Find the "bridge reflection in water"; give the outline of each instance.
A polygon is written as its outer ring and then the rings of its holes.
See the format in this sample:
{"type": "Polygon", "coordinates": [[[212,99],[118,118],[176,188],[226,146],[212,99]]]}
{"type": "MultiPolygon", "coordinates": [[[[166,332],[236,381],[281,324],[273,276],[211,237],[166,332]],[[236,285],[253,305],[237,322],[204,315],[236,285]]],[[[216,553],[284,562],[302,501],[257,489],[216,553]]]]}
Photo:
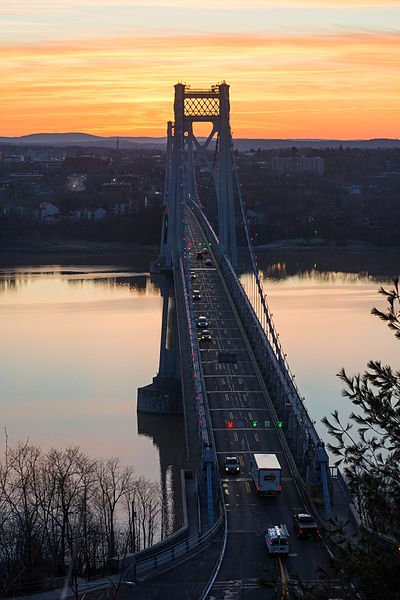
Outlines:
{"type": "Polygon", "coordinates": [[[165,415],[144,413],[139,411],[137,415],[138,431],[139,435],[149,437],[159,451],[160,477],[164,510],[165,528],[164,534],[168,535],[182,527],[183,523],[182,500],[181,470],[186,467],[184,423],[182,415],[165,415]]]}

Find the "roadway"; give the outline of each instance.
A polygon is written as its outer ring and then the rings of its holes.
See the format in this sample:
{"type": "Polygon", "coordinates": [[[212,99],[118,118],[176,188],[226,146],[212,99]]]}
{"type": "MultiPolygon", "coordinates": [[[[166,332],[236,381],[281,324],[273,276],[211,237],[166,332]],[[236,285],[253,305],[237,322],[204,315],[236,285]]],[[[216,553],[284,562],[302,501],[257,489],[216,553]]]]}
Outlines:
{"type": "Polygon", "coordinates": [[[306,510],[280,441],[281,432],[277,429],[270,398],[260,374],[249,343],[241,325],[212,252],[199,261],[196,257],[197,249],[207,245],[196,219],[190,217],[189,226],[192,247],[190,251],[191,271],[195,277],[192,281],[192,288],[200,292],[201,298],[193,303],[196,319],[203,314],[208,320],[211,339],[200,341],[201,356],[215,447],[217,454],[227,515],[227,545],[219,573],[208,598],[215,600],[243,598],[248,599],[273,598],[273,590],[260,585],[260,580],[271,580],[282,583],[297,578],[310,581],[318,579],[318,567],[328,567],[329,556],[322,542],[298,539],[293,529],[292,514],[306,510]],[[250,461],[253,453],[276,453],[282,467],[283,493],[277,497],[260,497],[256,492],[250,472],[250,461]],[[290,554],[281,561],[269,556],[264,541],[264,532],[267,526],[285,523],[290,533],[290,554]],[[223,459],[230,455],[238,455],[242,470],[238,476],[224,476],[223,471],[223,459]],[[220,351],[237,353],[237,363],[220,363],[217,356],[220,351]],[[212,258],[212,267],[205,267],[205,258],[212,258]]]}

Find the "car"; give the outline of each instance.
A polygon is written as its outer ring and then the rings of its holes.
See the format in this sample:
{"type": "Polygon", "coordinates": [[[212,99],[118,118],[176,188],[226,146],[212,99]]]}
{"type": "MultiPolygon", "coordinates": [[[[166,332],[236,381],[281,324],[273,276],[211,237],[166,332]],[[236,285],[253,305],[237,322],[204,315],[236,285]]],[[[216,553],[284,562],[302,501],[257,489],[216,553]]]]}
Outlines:
{"type": "Polygon", "coordinates": [[[230,474],[238,474],[240,471],[240,464],[239,460],[237,456],[226,456],[224,460],[224,469],[225,473],[230,474]]]}
{"type": "Polygon", "coordinates": [[[191,273],[190,278],[191,280],[195,280],[197,276],[196,275],[195,273],[191,273]]]}
{"type": "Polygon", "coordinates": [[[267,550],[270,555],[285,555],[289,554],[289,536],[287,528],[285,524],[271,526],[265,531],[264,538],[267,550]]]}
{"type": "Polygon", "coordinates": [[[200,340],[203,341],[208,341],[212,339],[212,337],[210,331],[207,329],[203,329],[200,336],[200,340]]]}
{"type": "Polygon", "coordinates": [[[203,259],[203,255],[202,251],[197,251],[196,258],[197,260],[201,260],[203,259]]]}
{"type": "Polygon", "coordinates": [[[212,266],[212,260],[208,258],[207,258],[205,262],[205,266],[212,266]]]}
{"type": "Polygon", "coordinates": [[[202,299],[202,296],[199,290],[193,290],[193,296],[192,294],[193,301],[198,301],[202,299]]]}
{"type": "Polygon", "coordinates": [[[297,513],[293,515],[293,522],[294,528],[297,534],[300,538],[304,538],[309,537],[315,538],[319,536],[320,531],[314,519],[310,514],[306,513],[297,513]]]}
{"type": "Polygon", "coordinates": [[[209,254],[208,253],[208,249],[205,247],[203,247],[202,250],[203,255],[209,254]]]}
{"type": "Polygon", "coordinates": [[[201,316],[198,317],[197,322],[197,326],[200,328],[206,328],[208,325],[208,321],[206,317],[201,315],[201,316]]]}

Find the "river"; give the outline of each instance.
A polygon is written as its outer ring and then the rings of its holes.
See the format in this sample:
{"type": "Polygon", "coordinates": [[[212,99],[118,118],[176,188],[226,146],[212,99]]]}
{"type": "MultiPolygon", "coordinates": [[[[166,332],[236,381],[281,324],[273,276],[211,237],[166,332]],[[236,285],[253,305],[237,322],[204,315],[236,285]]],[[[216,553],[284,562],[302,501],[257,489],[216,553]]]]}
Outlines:
{"type": "MultiPolygon", "coordinates": [[[[0,396],[3,445],[6,431],[10,445],[29,438],[31,443],[45,448],[78,445],[91,456],[117,456],[125,464],[134,464],[137,473],[156,480],[160,479],[159,446],[164,447],[164,466],[182,453],[183,435],[181,419],[174,417],[166,428],[162,417],[143,417],[138,424],[136,412],[137,388],[149,383],[157,372],[162,304],[158,287],[143,270],[143,260],[111,264],[100,256],[97,265],[79,264],[0,267],[0,396]],[[179,437],[169,435],[173,429],[179,430],[179,437]]],[[[381,285],[388,287],[391,279],[400,272],[400,253],[395,251],[387,253],[345,252],[341,254],[304,251],[289,252],[278,250],[260,255],[260,267],[277,330],[307,407],[322,437],[328,439],[319,419],[336,409],[346,418],[351,408],[341,393],[342,384],[335,374],[344,366],[351,374],[364,370],[368,359],[379,359],[399,369],[399,343],[385,325],[369,313],[373,306],[385,307],[384,299],[376,292],[381,285]]]]}

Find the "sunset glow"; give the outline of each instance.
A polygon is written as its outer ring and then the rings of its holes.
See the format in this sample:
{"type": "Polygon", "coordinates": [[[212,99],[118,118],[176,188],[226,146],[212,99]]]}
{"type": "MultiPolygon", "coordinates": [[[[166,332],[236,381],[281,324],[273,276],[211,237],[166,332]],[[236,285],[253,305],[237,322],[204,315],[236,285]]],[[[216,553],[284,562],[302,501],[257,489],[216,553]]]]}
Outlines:
{"type": "Polygon", "coordinates": [[[26,0],[6,1],[0,6],[0,16],[5,34],[1,36],[2,80],[0,136],[13,136],[35,132],[78,131],[102,135],[163,136],[167,119],[172,118],[173,85],[179,81],[205,87],[225,79],[231,86],[232,126],[235,137],[297,137],[344,138],[400,137],[400,68],[399,36],[400,8],[397,2],[374,3],[370,0],[350,1],[286,0],[284,6],[268,0],[203,2],[172,0],[148,2],[95,0],[55,2],[26,0]]]}

